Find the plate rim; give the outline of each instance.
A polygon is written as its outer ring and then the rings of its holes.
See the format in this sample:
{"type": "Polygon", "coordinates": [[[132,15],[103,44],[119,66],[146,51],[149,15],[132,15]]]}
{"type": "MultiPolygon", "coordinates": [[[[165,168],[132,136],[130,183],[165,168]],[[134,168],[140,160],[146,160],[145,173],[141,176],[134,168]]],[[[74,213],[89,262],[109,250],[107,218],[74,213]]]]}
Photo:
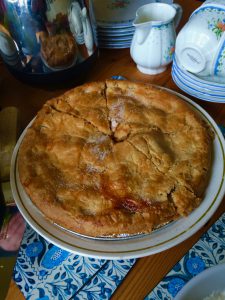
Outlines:
{"type": "MultiPolygon", "coordinates": [[[[45,228],[36,228],[41,226],[33,219],[34,223],[29,219],[32,218],[29,211],[29,216],[24,213],[25,205],[21,199],[18,199],[19,196],[16,189],[16,174],[15,172],[17,168],[17,156],[21,142],[27,130],[30,126],[33,120],[29,123],[22,133],[15,147],[12,157],[10,176],[10,180],[13,196],[18,207],[24,217],[33,229],[49,241],[68,251],[79,254],[84,256],[107,259],[126,259],[142,257],[161,252],[174,246],[184,241],[198,231],[210,218],[215,212],[223,199],[225,192],[225,150],[225,141],[221,132],[213,118],[199,105],[187,97],[177,92],[165,87],[158,86],[159,88],[167,91],[181,98],[181,101],[184,101],[191,105],[193,109],[198,111],[203,118],[209,123],[218,138],[220,149],[223,159],[222,175],[220,184],[218,190],[214,195],[214,199],[204,212],[186,229],[171,238],[156,245],[148,246],[138,249],[132,249],[124,251],[119,250],[115,251],[105,251],[83,248],[65,241],[59,241],[58,237],[53,237],[50,232],[42,233],[47,231],[45,228]]],[[[141,238],[137,236],[134,241],[139,239],[141,238]]],[[[84,239],[77,236],[75,237],[79,239],[84,239]]],[[[93,239],[88,241],[93,242],[93,239]]],[[[103,241],[104,243],[109,241],[103,241]]],[[[114,244],[114,241],[110,242],[114,244]]],[[[125,241],[118,241],[121,242],[125,241]]]]}

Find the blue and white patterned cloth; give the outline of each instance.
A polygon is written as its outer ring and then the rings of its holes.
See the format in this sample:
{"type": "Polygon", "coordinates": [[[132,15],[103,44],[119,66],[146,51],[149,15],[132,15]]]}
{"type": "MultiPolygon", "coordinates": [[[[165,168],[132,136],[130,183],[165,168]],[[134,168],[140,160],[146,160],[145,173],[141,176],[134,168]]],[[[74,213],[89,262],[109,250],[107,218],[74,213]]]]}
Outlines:
{"type": "Polygon", "coordinates": [[[21,245],[13,275],[14,280],[24,295],[26,299],[33,300],[73,300],[90,299],[94,300],[105,299],[109,299],[112,294],[135,263],[135,259],[114,261],[110,260],[89,258],[70,253],[48,242],[34,231],[31,227],[27,226],[21,245]]]}
{"type": "MultiPolygon", "coordinates": [[[[70,253],[48,242],[31,228],[27,226],[20,249],[16,265],[14,269],[14,279],[26,298],[30,300],[49,300],[53,299],[66,300],[70,299],[77,300],[89,300],[109,299],[124,278],[135,263],[136,259],[114,261],[110,260],[98,259],[84,257],[70,253]]],[[[220,263],[225,263],[225,212],[207,232],[203,234],[199,240],[173,268],[153,290],[150,294],[145,297],[145,300],[172,300],[178,292],[192,277],[197,275],[205,269],[220,263]]]]}
{"type": "Polygon", "coordinates": [[[221,263],[225,263],[225,212],[208,231],[202,235],[200,239],[173,268],[153,290],[149,295],[145,297],[145,300],[171,300],[175,297],[178,292],[191,278],[195,276],[201,272],[205,269],[221,263]]]}

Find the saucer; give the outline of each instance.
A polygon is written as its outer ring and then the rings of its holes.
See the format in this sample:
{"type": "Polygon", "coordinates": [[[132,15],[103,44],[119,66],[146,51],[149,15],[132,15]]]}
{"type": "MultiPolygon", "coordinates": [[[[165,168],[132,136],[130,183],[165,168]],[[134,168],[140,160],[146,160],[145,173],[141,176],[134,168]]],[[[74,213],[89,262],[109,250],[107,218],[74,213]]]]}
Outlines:
{"type": "Polygon", "coordinates": [[[215,89],[221,91],[219,90],[225,91],[225,80],[218,77],[199,77],[189,72],[183,67],[179,61],[178,57],[175,55],[173,60],[173,64],[175,64],[178,70],[180,70],[183,76],[186,78],[199,86],[203,87],[210,88],[210,90],[215,89]]]}
{"type": "Polygon", "coordinates": [[[122,29],[115,27],[116,28],[97,27],[94,29],[94,33],[95,37],[98,42],[98,46],[101,48],[115,48],[113,49],[120,48],[129,48],[131,44],[134,32],[134,27],[133,25],[122,29]]]}
{"type": "Polygon", "coordinates": [[[184,69],[184,68],[179,62],[179,60],[175,54],[173,61],[172,68],[172,76],[173,80],[178,87],[186,93],[192,96],[205,101],[219,103],[225,103],[225,83],[221,83],[209,81],[205,79],[200,78],[184,69]]]}
{"type": "Polygon", "coordinates": [[[202,92],[187,85],[176,72],[174,69],[174,67],[172,67],[172,76],[173,80],[178,87],[186,93],[198,99],[210,102],[221,103],[225,103],[225,93],[224,96],[215,96],[217,95],[212,96],[212,95],[206,92],[202,92]]]}
{"type": "Polygon", "coordinates": [[[177,86],[186,93],[198,99],[210,102],[221,103],[225,103],[225,94],[216,95],[212,92],[208,92],[203,90],[199,90],[198,87],[194,88],[189,86],[183,79],[183,78],[176,73],[176,71],[173,66],[172,69],[172,77],[177,86]]]}
{"type": "Polygon", "coordinates": [[[225,94],[225,89],[219,88],[212,88],[210,84],[204,86],[200,84],[188,77],[184,76],[184,72],[180,69],[176,63],[174,61],[173,66],[173,71],[176,73],[177,77],[181,79],[187,86],[196,90],[200,92],[201,93],[207,93],[212,96],[224,96],[225,94]]]}

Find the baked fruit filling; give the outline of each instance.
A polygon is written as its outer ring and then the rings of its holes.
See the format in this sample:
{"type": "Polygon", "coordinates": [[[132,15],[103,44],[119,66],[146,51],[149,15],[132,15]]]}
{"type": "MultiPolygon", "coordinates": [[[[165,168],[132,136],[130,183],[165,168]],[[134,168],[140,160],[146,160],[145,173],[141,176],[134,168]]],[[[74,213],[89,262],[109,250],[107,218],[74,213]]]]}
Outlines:
{"type": "Polygon", "coordinates": [[[18,163],[20,180],[31,200],[49,220],[75,232],[89,236],[120,236],[147,233],[171,221],[187,215],[201,204],[210,173],[213,135],[204,120],[187,104],[177,96],[154,86],[126,81],[107,80],[106,82],[89,83],[76,88],[55,99],[50,100],[45,104],[28,130],[20,147],[18,163]]]}

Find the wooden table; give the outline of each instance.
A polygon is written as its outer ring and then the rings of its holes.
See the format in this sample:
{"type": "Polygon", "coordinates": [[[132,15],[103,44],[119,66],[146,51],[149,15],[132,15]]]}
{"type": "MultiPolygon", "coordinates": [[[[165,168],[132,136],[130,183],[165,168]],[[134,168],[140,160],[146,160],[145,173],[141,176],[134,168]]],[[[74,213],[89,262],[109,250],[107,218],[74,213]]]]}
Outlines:
{"type": "MultiPolygon", "coordinates": [[[[224,198],[219,208],[210,221],[200,230],[193,236],[175,247],[161,253],[138,259],[135,265],[128,274],[113,295],[111,299],[136,299],[134,300],[142,299],[149,293],[174,265],[191,247],[199,238],[216,220],[225,210],[225,200],[224,198]]],[[[0,86],[0,106],[3,107],[13,105],[18,107],[20,112],[20,121],[22,130],[34,116],[46,100],[52,97],[59,95],[64,92],[67,88],[43,88],[33,87],[26,84],[22,83],[13,77],[1,63],[0,68],[0,76],[3,80],[0,86]]],[[[171,76],[171,66],[162,74],[152,76],[143,74],[138,71],[130,56],[129,49],[115,50],[104,50],[100,49],[100,54],[98,59],[95,64],[87,75],[86,81],[100,80],[108,78],[114,75],[121,75],[130,80],[140,81],[164,86],[184,94],[173,82],[171,76]]],[[[199,100],[189,96],[191,98],[205,109],[214,119],[219,124],[225,125],[225,104],[212,103],[199,100]]],[[[179,0],[178,2],[183,6],[184,12],[182,20],[178,30],[184,25],[192,11],[202,4],[196,0],[179,0]]],[[[6,300],[25,299],[12,279],[6,300]]]]}

